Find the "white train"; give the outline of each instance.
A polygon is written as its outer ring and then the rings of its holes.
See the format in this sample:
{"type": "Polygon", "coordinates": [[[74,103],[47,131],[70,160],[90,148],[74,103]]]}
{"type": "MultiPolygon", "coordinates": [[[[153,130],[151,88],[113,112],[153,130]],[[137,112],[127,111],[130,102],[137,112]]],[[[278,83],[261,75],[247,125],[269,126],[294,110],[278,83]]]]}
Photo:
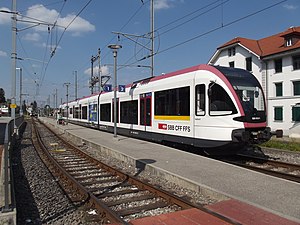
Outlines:
{"type": "MultiPolygon", "coordinates": [[[[145,139],[157,142],[171,142],[184,144],[211,150],[225,151],[223,147],[239,147],[246,144],[259,143],[269,140],[271,136],[270,128],[266,127],[266,104],[261,86],[256,78],[249,72],[241,69],[204,65],[200,65],[163,75],[138,81],[126,86],[125,92],[117,92],[117,133],[124,135],[145,139]]],[[[114,130],[114,91],[99,93],[60,105],[60,108],[63,118],[73,122],[81,123],[111,132],[114,130]]]]}

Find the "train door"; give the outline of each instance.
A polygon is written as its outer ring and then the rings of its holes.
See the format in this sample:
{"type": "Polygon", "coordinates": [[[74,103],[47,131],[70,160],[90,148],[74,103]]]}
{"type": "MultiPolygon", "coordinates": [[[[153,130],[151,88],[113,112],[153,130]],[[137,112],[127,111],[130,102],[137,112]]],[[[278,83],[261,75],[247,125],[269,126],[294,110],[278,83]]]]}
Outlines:
{"type": "Polygon", "coordinates": [[[145,131],[147,131],[147,127],[151,127],[152,125],[151,117],[152,117],[151,107],[152,93],[143,93],[145,94],[140,94],[140,125],[144,125],[145,127],[145,131]]]}

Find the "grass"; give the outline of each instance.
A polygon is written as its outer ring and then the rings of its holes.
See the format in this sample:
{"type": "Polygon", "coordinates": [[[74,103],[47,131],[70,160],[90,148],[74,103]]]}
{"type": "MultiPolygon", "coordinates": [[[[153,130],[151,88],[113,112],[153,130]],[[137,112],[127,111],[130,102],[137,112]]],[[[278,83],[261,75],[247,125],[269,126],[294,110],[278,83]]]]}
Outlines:
{"type": "Polygon", "coordinates": [[[287,140],[281,139],[271,139],[271,140],[267,142],[260,145],[262,147],[274,148],[279,149],[291,151],[300,152],[300,144],[299,140],[291,139],[287,140]]]}

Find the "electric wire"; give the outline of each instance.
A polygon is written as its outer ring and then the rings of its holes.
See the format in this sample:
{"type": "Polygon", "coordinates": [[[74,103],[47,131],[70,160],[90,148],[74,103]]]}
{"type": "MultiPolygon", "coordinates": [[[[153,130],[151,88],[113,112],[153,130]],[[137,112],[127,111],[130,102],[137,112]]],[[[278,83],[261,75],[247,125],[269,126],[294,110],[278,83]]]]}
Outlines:
{"type": "MultiPolygon", "coordinates": [[[[231,0],[227,0],[224,2],[219,3],[221,4],[217,4],[217,5],[212,7],[198,15],[195,16],[186,21],[183,22],[179,24],[174,27],[170,28],[167,30],[161,33],[160,32],[160,36],[161,36],[167,33],[184,25],[198,18],[199,17],[204,15],[208,13],[209,12],[210,12],[219,7],[224,5],[224,4],[229,2],[231,0]]],[[[206,6],[200,9],[207,8],[206,6]]],[[[162,28],[159,28],[155,30],[159,30],[162,28]]]]}
{"type": "Polygon", "coordinates": [[[89,0],[76,15],[69,23],[65,28],[62,33],[58,41],[52,51],[49,59],[47,63],[46,64],[45,70],[43,76],[42,81],[41,79],[41,83],[42,85],[47,69],[49,64],[57,49],[64,35],[67,30],[75,20],[88,6],[92,1],[93,0],[89,0]]]}
{"type": "MultiPolygon", "coordinates": [[[[139,6],[136,10],[129,18],[119,30],[121,32],[133,19],[139,13],[146,3],[147,3],[151,0],[146,0],[148,1],[143,2],[143,4],[139,6]]],[[[107,58],[110,53],[110,52],[111,51],[107,50],[107,46],[112,43],[112,41],[116,39],[116,38],[115,34],[102,48],[103,50],[104,48],[106,52],[101,58],[102,61],[107,58]]],[[[81,71],[85,69],[88,63],[89,64],[90,64],[90,59],[89,62],[86,62],[84,66],[81,66],[79,70],[77,71],[81,71]]],[[[86,75],[82,75],[79,81],[86,78],[86,75]]]]}
{"type": "Polygon", "coordinates": [[[35,10],[42,7],[45,7],[61,3],[62,2],[66,0],[61,0],[59,1],[55,1],[55,2],[43,5],[38,5],[35,7],[28,9],[19,11],[19,12],[23,12],[33,10],[35,10]]]}
{"type": "MultiPolygon", "coordinates": [[[[153,54],[154,55],[152,56],[157,55],[168,51],[175,48],[190,42],[199,38],[205,36],[221,29],[232,25],[248,18],[258,14],[272,8],[281,4],[289,0],[283,0],[268,6],[262,9],[256,11],[245,16],[244,16],[232,21],[225,24],[222,23],[222,25],[212,29],[208,31],[193,37],[188,39],[184,41],[174,45],[166,48],[153,54]]],[[[137,61],[130,64],[131,65],[133,65],[146,59],[150,57],[153,57],[150,55],[147,56],[137,61]]]]}
{"type": "MultiPolygon", "coordinates": [[[[212,29],[208,31],[191,38],[179,43],[156,52],[151,55],[146,56],[128,65],[130,66],[154,56],[170,50],[190,42],[194,40],[207,35],[223,28],[231,25],[253,16],[257,14],[267,10],[283,3],[287,1],[288,0],[282,0],[282,1],[275,3],[264,8],[256,11],[245,16],[225,24],[223,22],[223,18],[222,20],[222,24],[218,27],[212,29]]],[[[165,32],[159,35],[163,35],[163,34],[172,30],[178,27],[177,25],[175,28],[172,28],[165,32]]],[[[229,0],[225,1],[227,2],[223,2],[216,7],[218,7],[223,5],[223,4],[228,2],[229,0]]],[[[168,24],[163,26],[155,30],[158,30],[165,27],[171,23],[168,24]]],[[[118,68],[121,69],[122,69],[122,67],[118,68]]],[[[216,8],[215,6],[213,9],[216,8]]],[[[217,2],[212,3],[213,4],[217,2]]],[[[211,5],[210,3],[209,7],[211,5]]],[[[124,65],[123,69],[125,67],[124,65]]],[[[185,17],[180,17],[183,18],[185,17]]]]}
{"type": "MultiPolygon", "coordinates": [[[[168,23],[164,25],[157,28],[155,29],[157,30],[161,30],[175,23],[192,15],[196,13],[213,5],[220,1],[221,0],[217,0],[213,2],[204,6],[189,13],[183,16],[168,23]]],[[[218,6],[220,5],[219,3],[218,6]]],[[[223,4],[222,2],[221,4],[223,4]]]]}

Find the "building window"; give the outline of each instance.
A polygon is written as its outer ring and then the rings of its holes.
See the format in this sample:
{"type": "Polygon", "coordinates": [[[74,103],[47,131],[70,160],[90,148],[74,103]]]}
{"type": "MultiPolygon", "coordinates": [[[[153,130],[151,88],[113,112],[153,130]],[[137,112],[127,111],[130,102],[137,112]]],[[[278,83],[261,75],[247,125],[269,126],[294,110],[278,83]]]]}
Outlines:
{"type": "Polygon", "coordinates": [[[274,61],[275,67],[275,73],[281,73],[282,71],[282,59],[277,59],[274,61]]]}
{"type": "Polygon", "coordinates": [[[293,58],[293,69],[296,70],[300,69],[300,55],[295,56],[291,57],[293,58]]]}
{"type": "Polygon", "coordinates": [[[248,57],[247,59],[246,57],[246,70],[248,71],[252,71],[252,57],[248,57]]]}
{"type": "Polygon", "coordinates": [[[293,106],[292,109],[292,121],[296,122],[300,122],[300,106],[293,106]]]}
{"type": "Polygon", "coordinates": [[[283,107],[274,107],[274,120],[277,121],[283,121],[283,107]]]}
{"type": "Polygon", "coordinates": [[[300,81],[294,81],[293,83],[293,87],[294,97],[296,95],[300,95],[300,81]]]}
{"type": "Polygon", "coordinates": [[[235,47],[231,47],[233,48],[229,48],[228,51],[228,56],[234,56],[236,52],[235,49],[235,47]]]}
{"type": "Polygon", "coordinates": [[[229,67],[233,67],[234,69],[234,61],[230,61],[232,62],[229,62],[229,67]]]}
{"type": "Polygon", "coordinates": [[[286,47],[292,46],[292,38],[288,38],[287,40],[286,38],[286,47]]]}
{"type": "Polygon", "coordinates": [[[282,83],[275,83],[276,95],[276,97],[283,96],[283,92],[282,83]]]}

